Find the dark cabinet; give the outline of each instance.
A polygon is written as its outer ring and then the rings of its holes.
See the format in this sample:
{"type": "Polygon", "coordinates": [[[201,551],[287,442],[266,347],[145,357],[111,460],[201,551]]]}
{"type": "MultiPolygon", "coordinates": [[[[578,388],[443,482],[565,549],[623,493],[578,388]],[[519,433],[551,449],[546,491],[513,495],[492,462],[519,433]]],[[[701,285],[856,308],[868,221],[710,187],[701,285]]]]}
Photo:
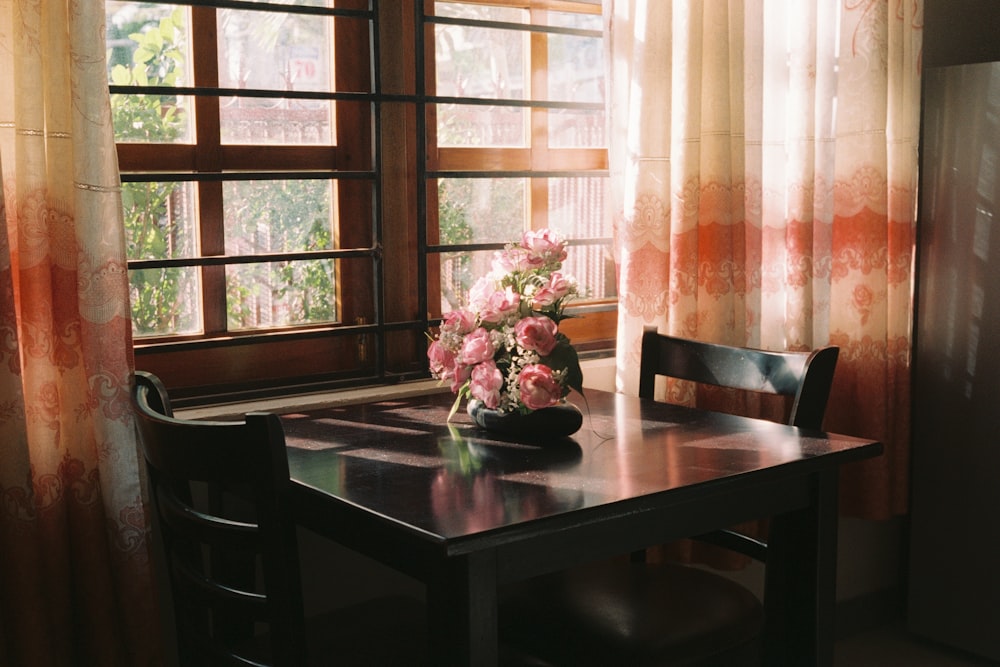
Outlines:
{"type": "Polygon", "coordinates": [[[923,116],[915,326],[911,528],[907,625],[912,633],[1000,661],[1000,62],[927,69],[924,74],[923,116]]]}

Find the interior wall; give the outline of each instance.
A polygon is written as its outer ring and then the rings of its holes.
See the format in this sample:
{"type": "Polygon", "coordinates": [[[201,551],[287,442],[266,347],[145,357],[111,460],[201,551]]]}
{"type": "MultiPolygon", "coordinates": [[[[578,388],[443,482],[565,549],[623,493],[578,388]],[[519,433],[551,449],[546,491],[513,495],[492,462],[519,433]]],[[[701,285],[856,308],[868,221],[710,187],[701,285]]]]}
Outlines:
{"type": "Polygon", "coordinates": [[[1000,60],[1000,4],[995,0],[924,0],[924,13],[923,64],[927,67],[995,61],[1000,60]]]}

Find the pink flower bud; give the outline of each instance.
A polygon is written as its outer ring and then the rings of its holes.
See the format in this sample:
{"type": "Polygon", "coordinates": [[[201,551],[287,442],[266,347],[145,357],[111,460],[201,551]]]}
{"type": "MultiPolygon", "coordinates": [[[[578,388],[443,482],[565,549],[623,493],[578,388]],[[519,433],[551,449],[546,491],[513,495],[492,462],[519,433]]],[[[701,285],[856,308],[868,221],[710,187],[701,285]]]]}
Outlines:
{"type": "Polygon", "coordinates": [[[438,341],[434,340],[430,345],[427,352],[429,361],[429,367],[432,374],[439,379],[447,379],[446,375],[452,371],[455,361],[454,354],[438,341]]]}
{"type": "Polygon", "coordinates": [[[444,315],[444,319],[441,325],[441,329],[442,333],[451,333],[459,335],[463,335],[473,330],[476,324],[476,319],[474,314],[467,310],[462,309],[452,311],[444,315]]]}
{"type": "Polygon", "coordinates": [[[449,374],[451,377],[451,383],[450,388],[453,393],[457,393],[470,377],[471,369],[469,366],[462,365],[457,359],[452,370],[449,374]]]}
{"type": "Polygon", "coordinates": [[[540,267],[544,262],[540,261],[538,257],[532,255],[529,251],[522,247],[509,247],[501,251],[495,252],[492,264],[492,270],[498,274],[507,274],[518,271],[523,271],[540,267]]]}
{"type": "Polygon", "coordinates": [[[550,307],[569,294],[573,286],[571,279],[556,270],[550,276],[546,284],[536,291],[533,296],[532,304],[534,308],[539,309],[550,307]]]}
{"type": "Polygon", "coordinates": [[[469,309],[475,312],[481,312],[492,294],[496,289],[494,280],[488,276],[483,276],[478,279],[469,290],[469,309]]]}
{"type": "Polygon", "coordinates": [[[490,409],[495,409],[499,404],[500,390],[503,385],[503,377],[493,360],[482,363],[472,368],[470,389],[472,397],[479,399],[490,409]]]}
{"type": "Polygon", "coordinates": [[[548,229],[542,229],[537,231],[529,230],[524,233],[522,239],[522,246],[528,250],[530,255],[542,264],[550,262],[562,262],[567,258],[566,243],[554,232],[548,229]]]}

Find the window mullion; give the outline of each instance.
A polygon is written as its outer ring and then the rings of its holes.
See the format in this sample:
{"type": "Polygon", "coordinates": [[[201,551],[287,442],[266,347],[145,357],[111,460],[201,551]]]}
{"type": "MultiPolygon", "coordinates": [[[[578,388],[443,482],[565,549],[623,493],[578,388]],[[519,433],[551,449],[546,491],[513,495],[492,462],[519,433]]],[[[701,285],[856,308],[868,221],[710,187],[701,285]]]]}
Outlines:
{"type": "MultiPolygon", "coordinates": [[[[530,96],[532,100],[549,100],[547,71],[548,61],[548,36],[540,31],[530,34],[530,55],[531,87],[530,96]]],[[[547,108],[531,108],[530,113],[530,124],[531,170],[545,171],[551,168],[548,156],[549,117],[547,108]]],[[[532,228],[536,229],[548,227],[548,179],[537,178],[530,181],[528,208],[528,213],[532,228]]],[[[534,8],[530,11],[532,24],[545,24],[547,20],[547,10],[534,8]]]]}
{"type": "MultiPolygon", "coordinates": [[[[198,87],[217,88],[219,84],[217,33],[217,9],[210,7],[192,7],[192,43],[194,84],[198,87]]],[[[198,144],[195,167],[198,172],[220,172],[227,167],[222,160],[219,98],[213,95],[197,96],[195,103],[195,127],[198,144]]],[[[198,208],[200,255],[208,256],[225,254],[225,244],[222,182],[200,182],[198,188],[198,208]]],[[[224,333],[227,328],[225,266],[201,267],[204,332],[208,335],[224,333]]]]}
{"type": "MultiPolygon", "coordinates": [[[[218,88],[219,83],[216,9],[208,7],[192,7],[192,46],[194,83],[196,87],[209,88],[218,88]]],[[[220,148],[221,138],[219,104],[219,97],[212,95],[200,95],[195,99],[197,141],[200,149],[196,168],[200,171],[218,171],[222,169],[220,148]]]]}

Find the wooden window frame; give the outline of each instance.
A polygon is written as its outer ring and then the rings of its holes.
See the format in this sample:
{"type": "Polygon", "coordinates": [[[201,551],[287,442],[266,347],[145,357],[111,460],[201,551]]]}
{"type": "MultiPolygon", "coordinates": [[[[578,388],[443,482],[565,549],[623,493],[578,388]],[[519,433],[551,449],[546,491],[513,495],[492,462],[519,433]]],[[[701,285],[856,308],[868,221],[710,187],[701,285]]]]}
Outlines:
{"type": "MultiPolygon", "coordinates": [[[[335,18],[334,60],[352,66],[335,68],[335,91],[366,90],[366,94],[334,94],[348,104],[337,104],[337,138],[332,146],[240,146],[220,142],[219,98],[228,92],[219,90],[215,16],[219,7],[260,8],[255,4],[217,0],[189,0],[169,4],[191,6],[194,85],[182,94],[201,93],[194,98],[198,144],[117,145],[123,181],[181,179],[197,182],[202,280],[205,334],[136,338],[134,347],[137,367],[159,374],[183,406],[405,381],[428,377],[425,332],[441,314],[428,304],[428,293],[434,289],[434,275],[428,275],[425,254],[434,252],[436,213],[427,205],[426,176],[482,166],[483,159],[498,171],[606,171],[606,150],[550,149],[541,142],[526,149],[429,149],[419,134],[425,127],[428,96],[418,88],[413,56],[421,41],[422,15],[432,15],[433,0],[413,0],[373,3],[365,30],[356,15],[369,10],[366,0],[337,0],[334,11],[350,15],[335,18]],[[338,250],[326,254],[338,260],[338,322],[246,332],[226,331],[224,267],[234,259],[225,255],[222,218],[222,184],[266,166],[260,177],[300,176],[336,178],[340,208],[357,218],[337,224],[338,250]],[[431,157],[421,166],[420,152],[431,157]]],[[[617,304],[606,302],[576,308],[579,317],[565,322],[565,329],[581,350],[613,348],[617,304]]],[[[534,0],[507,4],[531,6],[533,12],[576,7],[576,2],[534,0]]],[[[534,77],[544,77],[544,38],[532,38],[534,77]]],[[[545,179],[531,179],[534,200],[544,202],[545,179]]],[[[170,263],[145,260],[128,263],[133,268],[170,263]]],[[[533,128],[547,111],[532,108],[533,128]]],[[[532,226],[545,224],[534,212],[532,226]]]]}

